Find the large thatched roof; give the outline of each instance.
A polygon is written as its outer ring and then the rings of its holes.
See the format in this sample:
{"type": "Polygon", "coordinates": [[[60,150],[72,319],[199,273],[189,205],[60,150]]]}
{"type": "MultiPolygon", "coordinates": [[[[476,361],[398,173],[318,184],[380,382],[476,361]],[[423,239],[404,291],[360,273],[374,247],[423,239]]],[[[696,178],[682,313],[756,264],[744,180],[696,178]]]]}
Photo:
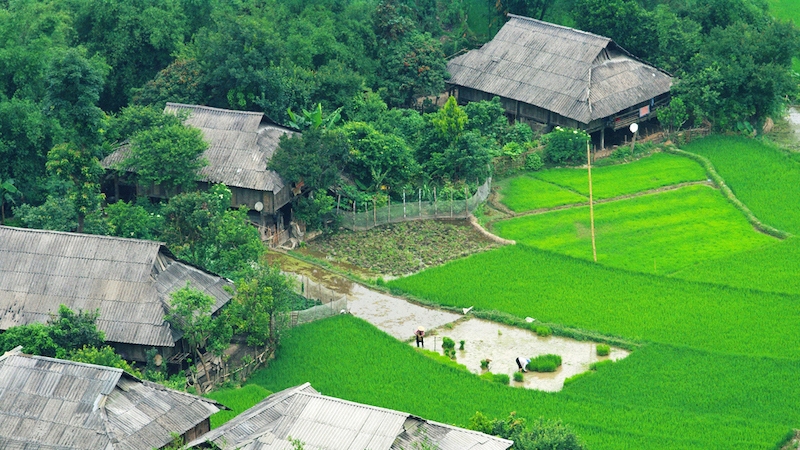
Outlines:
{"type": "Polygon", "coordinates": [[[220,410],[216,402],[166,388],[160,385],[140,380],[119,369],[37,356],[25,355],[15,351],[0,357],[0,448],[10,450],[68,450],[100,449],[149,450],[169,444],[173,440],[172,432],[180,436],[220,410]]]}
{"type": "Polygon", "coordinates": [[[666,73],[635,58],[608,38],[574,29],[515,15],[509,15],[510,19],[492,40],[482,47],[452,59],[447,66],[451,77],[448,84],[466,87],[537,106],[585,124],[593,120],[607,117],[669,91],[672,78],[666,73]]]}
{"type": "Polygon", "coordinates": [[[171,347],[178,338],[164,319],[170,293],[185,286],[186,282],[216,298],[215,312],[232,297],[223,287],[232,283],[222,278],[175,260],[162,243],[143,240],[18,228],[0,226],[0,330],[5,330],[13,326],[46,321],[57,312],[61,303],[73,310],[99,310],[98,328],[105,332],[107,341],[130,344],[171,347]]]}
{"type": "MultiPolygon", "coordinates": [[[[164,112],[174,114],[185,112],[189,115],[185,123],[200,129],[209,146],[202,156],[210,163],[200,171],[202,180],[214,183],[222,183],[228,186],[271,192],[279,192],[285,185],[278,173],[267,169],[267,165],[278,146],[280,137],[292,131],[281,127],[263,123],[263,113],[228,110],[204,106],[167,103],[164,112]]],[[[103,166],[109,168],[123,161],[127,155],[127,146],[123,146],[103,160],[103,166]]]]}
{"type": "Polygon", "coordinates": [[[260,450],[292,448],[289,438],[299,439],[307,450],[328,449],[360,449],[387,450],[422,448],[426,445],[443,450],[504,450],[510,447],[514,442],[477,432],[426,420],[401,412],[353,402],[322,395],[307,383],[275,393],[230,421],[188,444],[189,448],[210,446],[209,441],[221,449],[260,450]]]}

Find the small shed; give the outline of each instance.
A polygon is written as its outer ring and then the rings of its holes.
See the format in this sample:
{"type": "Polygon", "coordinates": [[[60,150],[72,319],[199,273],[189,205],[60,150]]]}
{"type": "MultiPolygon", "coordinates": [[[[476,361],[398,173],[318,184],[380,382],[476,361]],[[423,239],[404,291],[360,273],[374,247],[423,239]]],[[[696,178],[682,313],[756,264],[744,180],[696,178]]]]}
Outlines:
{"type": "MultiPolygon", "coordinates": [[[[262,113],[221,109],[205,106],[167,103],[163,112],[169,114],[187,113],[186,124],[200,129],[209,146],[203,155],[209,164],[200,170],[200,185],[206,187],[210,184],[223,183],[232,190],[231,207],[246,205],[250,210],[259,211],[266,222],[277,223],[277,215],[281,207],[289,203],[292,197],[292,190],[284,182],[277,172],[266,168],[278,146],[280,137],[294,132],[269,122],[262,113]]],[[[123,161],[127,155],[127,145],[122,147],[104,159],[102,163],[108,170],[123,161]]],[[[137,186],[138,194],[166,198],[167,194],[161,186],[137,186]]]]}
{"type": "Polygon", "coordinates": [[[228,422],[188,444],[187,448],[218,448],[222,450],[251,450],[288,449],[293,448],[290,438],[302,441],[306,450],[338,449],[345,450],[393,450],[423,448],[436,448],[442,450],[504,450],[514,445],[512,441],[469,430],[427,420],[406,413],[348,401],[323,395],[312,388],[308,382],[273,394],[228,422]]]}
{"type": "Polygon", "coordinates": [[[50,450],[54,449],[69,450],[103,449],[146,450],[159,449],[170,444],[176,435],[188,440],[196,439],[210,429],[210,416],[225,407],[212,400],[195,396],[140,379],[120,369],[24,354],[16,349],[0,357],[0,448],[10,450],[50,450]]]}
{"type": "Polygon", "coordinates": [[[472,50],[449,61],[447,67],[451,77],[447,82],[460,104],[500,97],[508,118],[534,125],[563,126],[583,129],[590,133],[601,132],[601,143],[606,129],[617,130],[628,127],[632,123],[652,119],[657,108],[668,103],[672,77],[666,72],[650,65],[632,55],[609,38],[582,31],[521,16],[509,14],[509,19],[493,39],[479,49],[472,50]]]}
{"type": "Polygon", "coordinates": [[[62,303],[73,310],[100,311],[96,326],[105,333],[106,340],[127,360],[146,361],[146,351],[156,347],[166,362],[179,363],[189,350],[183,339],[164,319],[172,292],[189,284],[215,298],[214,312],[231,300],[233,282],[175,259],[163,243],[143,240],[0,226],[0,332],[14,326],[47,322],[62,303]]]}

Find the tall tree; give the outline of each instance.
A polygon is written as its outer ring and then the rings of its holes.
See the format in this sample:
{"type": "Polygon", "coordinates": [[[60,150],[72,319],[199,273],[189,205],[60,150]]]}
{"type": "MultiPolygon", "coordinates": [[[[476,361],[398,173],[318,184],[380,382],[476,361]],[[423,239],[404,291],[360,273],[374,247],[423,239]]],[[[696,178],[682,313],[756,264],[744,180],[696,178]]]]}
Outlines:
{"type": "Polygon", "coordinates": [[[81,148],[70,143],[56,145],[48,154],[47,168],[49,173],[55,178],[64,182],[66,187],[66,197],[74,206],[77,217],[77,232],[83,232],[85,219],[87,215],[97,210],[105,195],[100,192],[99,178],[103,173],[103,169],[99,162],[98,158],[85,148],[81,148]]]}
{"type": "Polygon", "coordinates": [[[293,294],[291,283],[288,277],[282,274],[278,267],[272,267],[261,261],[246,278],[242,278],[236,285],[236,294],[231,305],[232,315],[235,319],[238,332],[247,334],[247,344],[254,347],[266,347],[276,349],[279,340],[282,314],[289,311],[289,303],[293,294]]]}

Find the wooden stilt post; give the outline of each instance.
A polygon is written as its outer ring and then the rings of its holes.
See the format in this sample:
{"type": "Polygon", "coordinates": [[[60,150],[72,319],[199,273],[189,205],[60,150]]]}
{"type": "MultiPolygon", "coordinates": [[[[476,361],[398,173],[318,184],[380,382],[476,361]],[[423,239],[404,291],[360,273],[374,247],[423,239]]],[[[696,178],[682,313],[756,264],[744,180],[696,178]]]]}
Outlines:
{"type": "Polygon", "coordinates": [[[597,262],[597,258],[595,236],[593,205],[592,179],[591,174],[591,157],[589,143],[587,140],[587,163],[588,171],[589,193],[590,219],[590,223],[591,235],[593,258],[594,262],[597,262]]]}

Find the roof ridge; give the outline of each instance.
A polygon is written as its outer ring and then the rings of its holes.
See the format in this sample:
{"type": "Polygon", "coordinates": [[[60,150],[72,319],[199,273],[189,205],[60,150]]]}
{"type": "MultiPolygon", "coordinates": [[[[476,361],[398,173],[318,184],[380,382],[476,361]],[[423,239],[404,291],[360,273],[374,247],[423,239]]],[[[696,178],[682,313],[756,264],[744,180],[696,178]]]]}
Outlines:
{"type": "Polygon", "coordinates": [[[5,225],[0,225],[0,230],[5,229],[18,232],[26,232],[48,234],[56,234],[91,238],[115,240],[120,240],[126,242],[130,242],[145,243],[153,245],[163,246],[167,245],[163,242],[134,238],[128,238],[116,236],[93,234],[72,232],[41,229],[16,227],[5,225]]]}
{"type": "Polygon", "coordinates": [[[608,37],[589,32],[575,28],[557,24],[524,16],[508,13],[507,16],[511,18],[534,22],[540,24],[551,27],[556,28],[587,35],[605,40],[611,42],[614,40],[608,37]]]}
{"type": "Polygon", "coordinates": [[[200,109],[225,113],[231,114],[254,115],[264,116],[263,112],[246,111],[226,109],[202,105],[194,105],[179,103],[167,102],[165,106],[165,111],[169,106],[180,108],[196,109],[200,109]]]}

